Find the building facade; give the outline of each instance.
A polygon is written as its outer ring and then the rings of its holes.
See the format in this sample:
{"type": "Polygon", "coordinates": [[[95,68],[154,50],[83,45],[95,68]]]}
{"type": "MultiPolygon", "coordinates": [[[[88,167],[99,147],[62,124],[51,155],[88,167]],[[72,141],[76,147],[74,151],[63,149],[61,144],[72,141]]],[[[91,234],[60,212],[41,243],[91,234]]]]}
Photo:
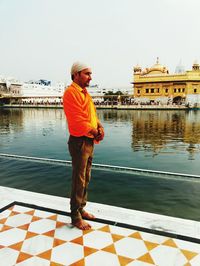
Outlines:
{"type": "Polygon", "coordinates": [[[20,97],[21,95],[21,91],[22,83],[19,81],[12,78],[1,78],[0,76],[0,104],[3,103],[9,103],[11,98],[20,97]]]}
{"type": "Polygon", "coordinates": [[[133,71],[134,71],[133,75],[134,95],[135,100],[141,103],[148,103],[171,104],[173,103],[178,104],[185,104],[191,106],[200,106],[200,65],[196,62],[194,63],[191,70],[185,71],[181,66],[177,68],[175,73],[170,74],[168,68],[160,64],[157,57],[157,62],[152,67],[143,69],[138,65],[134,67],[133,71]]]}

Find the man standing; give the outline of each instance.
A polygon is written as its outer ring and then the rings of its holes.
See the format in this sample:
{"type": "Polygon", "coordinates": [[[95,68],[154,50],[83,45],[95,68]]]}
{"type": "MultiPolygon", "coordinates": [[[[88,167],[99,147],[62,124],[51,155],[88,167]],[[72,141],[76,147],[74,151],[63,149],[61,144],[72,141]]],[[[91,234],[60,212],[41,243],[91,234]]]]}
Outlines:
{"type": "Polygon", "coordinates": [[[71,72],[72,83],[65,91],[63,97],[63,105],[68,124],[68,127],[70,135],[68,143],[69,151],[72,158],[72,181],[71,198],[70,203],[72,224],[78,228],[84,230],[90,229],[92,227],[83,219],[95,219],[94,215],[89,213],[84,210],[87,200],[87,190],[91,175],[92,159],[93,157],[94,143],[99,143],[104,137],[104,130],[97,116],[95,107],[91,97],[87,91],[86,87],[88,87],[91,80],[91,74],[92,76],[91,68],[84,64],[79,62],[77,62],[72,65],[71,72]]]}

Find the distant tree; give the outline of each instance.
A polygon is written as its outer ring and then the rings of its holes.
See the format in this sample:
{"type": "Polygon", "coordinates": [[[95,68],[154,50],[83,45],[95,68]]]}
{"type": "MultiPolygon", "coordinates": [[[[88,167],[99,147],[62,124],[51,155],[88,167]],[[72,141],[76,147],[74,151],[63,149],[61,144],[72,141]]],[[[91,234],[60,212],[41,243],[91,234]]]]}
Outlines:
{"type": "Polygon", "coordinates": [[[104,101],[111,101],[111,102],[115,101],[115,103],[118,99],[118,96],[121,95],[122,95],[124,94],[120,91],[115,92],[111,91],[109,91],[105,93],[104,96],[104,101]]]}
{"type": "Polygon", "coordinates": [[[118,91],[114,94],[117,95],[125,95],[120,91],[118,91]]]}
{"type": "Polygon", "coordinates": [[[107,95],[112,95],[110,96],[115,95],[123,95],[123,93],[122,92],[118,90],[117,92],[109,91],[104,94],[107,95]]]}
{"type": "Polygon", "coordinates": [[[104,94],[105,95],[113,95],[113,91],[109,91],[104,94]]]}

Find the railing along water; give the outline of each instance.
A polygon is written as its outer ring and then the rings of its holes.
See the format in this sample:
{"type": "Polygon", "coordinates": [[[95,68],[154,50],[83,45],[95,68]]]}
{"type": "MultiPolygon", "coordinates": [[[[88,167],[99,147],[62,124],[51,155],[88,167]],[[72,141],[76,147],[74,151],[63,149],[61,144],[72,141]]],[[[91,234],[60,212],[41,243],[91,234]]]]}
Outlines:
{"type": "MultiPolygon", "coordinates": [[[[173,172],[162,171],[146,169],[128,167],[112,165],[101,164],[93,163],[93,169],[97,170],[112,171],[122,173],[126,173],[138,175],[143,176],[151,176],[165,178],[170,178],[189,180],[194,179],[192,180],[200,181],[200,175],[189,174],[173,172]]],[[[11,154],[0,153],[0,157],[12,159],[23,160],[27,161],[43,163],[47,163],[59,165],[65,165],[71,166],[71,161],[56,159],[45,158],[35,157],[26,156],[11,154]]]]}

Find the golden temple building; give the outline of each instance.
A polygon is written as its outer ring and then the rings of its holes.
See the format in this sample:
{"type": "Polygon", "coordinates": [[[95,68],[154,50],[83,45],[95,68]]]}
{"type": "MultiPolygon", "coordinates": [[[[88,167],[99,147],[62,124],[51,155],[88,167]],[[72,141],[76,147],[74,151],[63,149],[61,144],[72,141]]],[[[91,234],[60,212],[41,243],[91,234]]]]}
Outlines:
{"type": "Polygon", "coordinates": [[[200,106],[200,65],[196,62],[192,65],[192,69],[185,71],[182,66],[178,66],[174,74],[170,74],[168,69],[164,66],[159,63],[158,57],[156,63],[152,67],[143,69],[138,65],[133,68],[134,73],[133,77],[134,95],[135,100],[141,103],[170,104],[185,104],[189,106],[200,106]]]}

